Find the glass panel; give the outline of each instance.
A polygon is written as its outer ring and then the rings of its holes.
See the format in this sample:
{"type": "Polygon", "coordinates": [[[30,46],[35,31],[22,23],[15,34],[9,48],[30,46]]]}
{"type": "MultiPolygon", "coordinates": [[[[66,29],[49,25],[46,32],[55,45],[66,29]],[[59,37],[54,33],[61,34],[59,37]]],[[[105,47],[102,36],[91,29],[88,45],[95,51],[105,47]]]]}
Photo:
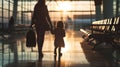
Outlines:
{"type": "Polygon", "coordinates": [[[13,3],[10,3],[10,10],[13,10],[13,3]]]}
{"type": "Polygon", "coordinates": [[[0,7],[2,7],[2,0],[0,0],[0,7]]]}
{"type": "Polygon", "coordinates": [[[4,17],[8,17],[8,10],[4,10],[4,15],[3,13],[4,17]]]}
{"type": "Polygon", "coordinates": [[[0,9],[0,18],[2,15],[2,9],[0,9]]]}
{"type": "Polygon", "coordinates": [[[4,9],[8,9],[8,1],[4,1],[4,9]]]}

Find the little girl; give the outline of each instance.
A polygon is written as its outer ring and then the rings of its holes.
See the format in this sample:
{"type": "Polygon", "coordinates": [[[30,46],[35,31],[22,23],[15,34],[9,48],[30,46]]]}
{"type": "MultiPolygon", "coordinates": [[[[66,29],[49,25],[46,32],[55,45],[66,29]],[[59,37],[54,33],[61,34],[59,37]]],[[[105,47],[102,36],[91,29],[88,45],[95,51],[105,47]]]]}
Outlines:
{"type": "Polygon", "coordinates": [[[55,36],[54,45],[55,46],[54,51],[55,56],[57,53],[56,52],[58,47],[58,52],[60,56],[62,55],[61,51],[61,47],[65,47],[64,41],[63,37],[65,37],[65,30],[63,29],[64,25],[63,27],[63,22],[62,21],[58,21],[57,26],[54,30],[53,32],[55,36]]]}

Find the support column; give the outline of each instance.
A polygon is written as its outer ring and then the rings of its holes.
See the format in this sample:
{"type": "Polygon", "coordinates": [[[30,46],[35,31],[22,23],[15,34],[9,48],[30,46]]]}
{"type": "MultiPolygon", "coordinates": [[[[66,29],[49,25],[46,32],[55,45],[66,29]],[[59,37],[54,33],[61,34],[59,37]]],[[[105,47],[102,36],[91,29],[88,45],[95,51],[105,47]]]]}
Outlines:
{"type": "Polygon", "coordinates": [[[120,1],[118,0],[116,0],[116,16],[119,16],[120,14],[119,12],[120,8],[119,10],[120,6],[120,2],[119,4],[120,1]]]}
{"type": "Polygon", "coordinates": [[[102,0],[94,0],[95,4],[95,8],[96,16],[95,20],[101,20],[102,18],[101,8],[102,0]]]}
{"type": "Polygon", "coordinates": [[[13,11],[13,15],[15,23],[16,23],[17,17],[17,10],[18,4],[18,0],[14,0],[13,11]]]}
{"type": "MultiPolygon", "coordinates": [[[[18,0],[14,0],[13,11],[13,15],[12,13],[14,20],[14,25],[15,25],[17,18],[17,10],[18,4],[18,0]]],[[[18,50],[16,43],[13,45],[14,51],[14,62],[17,63],[18,61],[18,55],[17,48],[18,50]]],[[[10,35],[14,38],[13,36],[15,35],[10,35]]]]}
{"type": "Polygon", "coordinates": [[[4,19],[3,21],[4,13],[4,8],[3,10],[4,4],[4,0],[2,0],[2,33],[4,30],[4,19]]]}
{"type": "Polygon", "coordinates": [[[103,15],[104,19],[113,17],[113,0],[103,0],[103,15]]]}

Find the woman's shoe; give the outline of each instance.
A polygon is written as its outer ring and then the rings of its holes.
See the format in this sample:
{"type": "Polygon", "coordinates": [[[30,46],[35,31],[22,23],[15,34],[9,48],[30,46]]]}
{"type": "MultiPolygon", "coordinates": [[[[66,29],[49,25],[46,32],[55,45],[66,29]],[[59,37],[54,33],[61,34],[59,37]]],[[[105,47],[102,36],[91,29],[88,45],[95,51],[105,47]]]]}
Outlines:
{"type": "Polygon", "coordinates": [[[55,53],[54,51],[54,55],[57,55],[56,51],[55,53]]]}

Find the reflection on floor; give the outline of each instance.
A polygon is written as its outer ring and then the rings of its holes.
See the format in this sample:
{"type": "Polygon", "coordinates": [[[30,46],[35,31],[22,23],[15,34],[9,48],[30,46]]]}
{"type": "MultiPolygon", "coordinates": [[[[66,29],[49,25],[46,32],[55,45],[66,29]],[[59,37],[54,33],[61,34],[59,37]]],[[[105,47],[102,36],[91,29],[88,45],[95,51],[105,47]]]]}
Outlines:
{"type": "Polygon", "coordinates": [[[108,57],[105,57],[105,56],[101,54],[104,52],[103,49],[101,51],[102,53],[96,51],[92,51],[91,48],[91,46],[85,44],[81,44],[82,41],[83,43],[83,40],[80,35],[80,32],[78,31],[67,31],[66,33],[66,37],[64,38],[65,42],[65,48],[62,49],[63,56],[55,56],[53,52],[54,50],[54,35],[50,34],[50,32],[46,32],[45,40],[43,48],[44,57],[40,60],[42,61],[38,61],[38,58],[37,47],[34,47],[32,51],[31,48],[27,48],[25,44],[26,44],[26,41],[25,36],[26,32],[18,33],[20,32],[15,32],[14,34],[8,35],[4,35],[5,37],[4,39],[1,35],[0,38],[0,67],[113,67],[114,63],[111,61],[111,57],[109,54],[113,54],[112,53],[108,53],[108,55],[108,57]],[[110,59],[108,59],[108,58],[109,57],[110,59]]]}

